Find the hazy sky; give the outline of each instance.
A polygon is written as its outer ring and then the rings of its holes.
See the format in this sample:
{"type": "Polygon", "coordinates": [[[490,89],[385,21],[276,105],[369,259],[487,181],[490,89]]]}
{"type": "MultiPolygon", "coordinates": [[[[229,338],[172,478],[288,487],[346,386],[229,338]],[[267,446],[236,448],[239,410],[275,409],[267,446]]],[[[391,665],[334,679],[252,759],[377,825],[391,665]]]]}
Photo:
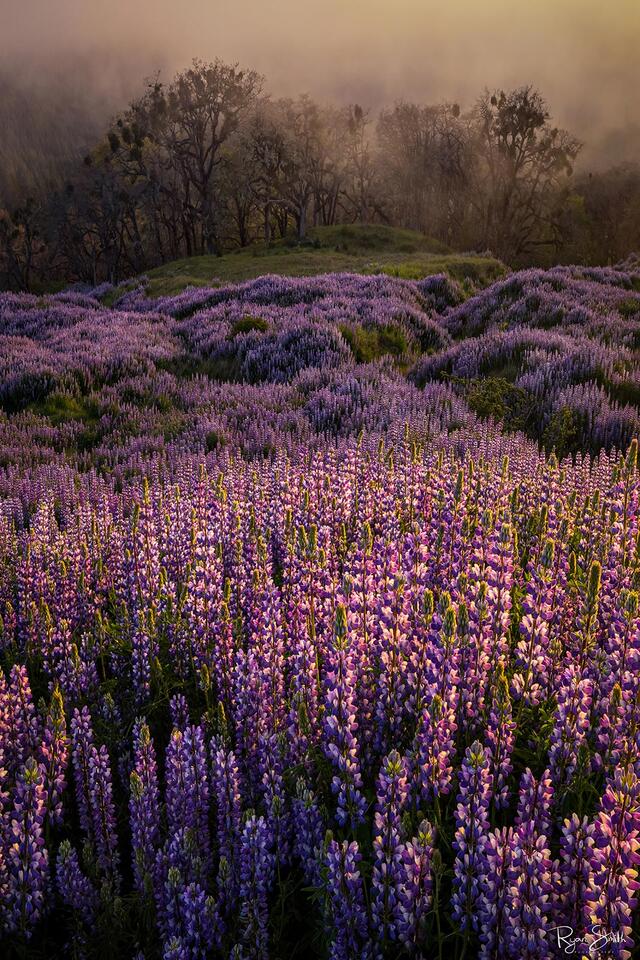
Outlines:
{"type": "Polygon", "coordinates": [[[305,90],[321,99],[356,100],[375,106],[404,97],[432,101],[444,98],[470,103],[484,86],[514,86],[531,82],[541,88],[558,120],[584,137],[601,138],[611,131],[640,123],[640,0],[340,0],[0,0],[0,53],[5,63],[21,62],[25,70],[42,57],[59,73],[78,56],[98,55],[105,68],[104,84],[118,83],[121,75],[141,76],[160,66],[168,74],[195,56],[239,61],[266,74],[268,89],[277,95],[305,90]]]}

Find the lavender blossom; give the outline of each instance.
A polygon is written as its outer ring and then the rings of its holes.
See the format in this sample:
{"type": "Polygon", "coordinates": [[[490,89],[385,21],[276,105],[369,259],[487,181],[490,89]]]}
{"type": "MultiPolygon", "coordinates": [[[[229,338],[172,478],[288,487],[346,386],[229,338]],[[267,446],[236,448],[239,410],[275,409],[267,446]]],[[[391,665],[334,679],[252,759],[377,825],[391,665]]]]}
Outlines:
{"type": "Polygon", "coordinates": [[[480,894],[479,881],[483,844],[489,829],[488,811],[492,787],[492,778],[488,753],[477,740],[466,751],[460,775],[456,814],[456,829],[454,842],[455,858],[452,904],[452,914],[463,930],[477,930],[479,926],[478,910],[480,894]]]}
{"type": "Polygon", "coordinates": [[[48,854],[43,835],[46,812],[46,792],[41,769],[32,758],[27,761],[17,779],[15,797],[6,828],[6,872],[7,876],[6,921],[9,931],[18,931],[27,938],[31,938],[35,926],[45,911],[49,872],[48,854]]]}
{"type": "Polygon", "coordinates": [[[243,932],[243,940],[245,955],[256,960],[265,960],[268,956],[268,896],[273,880],[274,861],[270,848],[270,839],[267,825],[263,817],[252,816],[247,820],[242,834],[240,853],[240,920],[243,932]]]}
{"type": "Polygon", "coordinates": [[[358,759],[357,725],[355,717],[355,707],[356,679],[347,626],[346,610],[340,605],[337,609],[331,671],[327,675],[327,686],[325,698],[325,729],[326,741],[324,747],[327,757],[338,770],[332,781],[332,789],[337,798],[336,818],[341,826],[349,822],[353,827],[362,821],[367,804],[361,791],[362,781],[358,759]]]}
{"type": "Polygon", "coordinates": [[[61,843],[58,853],[56,867],[56,882],[59,895],[66,906],[79,915],[85,924],[90,928],[93,924],[98,901],[96,892],[90,881],[82,871],[76,851],[71,845],[70,841],[66,840],[61,843]]]}
{"type": "Polygon", "coordinates": [[[401,815],[408,793],[405,764],[397,751],[393,751],[383,760],[377,783],[377,796],[374,820],[372,891],[371,900],[372,928],[381,944],[398,939],[402,920],[401,903],[401,889],[405,876],[402,861],[401,832],[401,815]]]}
{"type": "Polygon", "coordinates": [[[362,880],[358,864],[362,858],[356,841],[339,843],[331,838],[326,854],[327,872],[327,893],[332,933],[330,952],[331,960],[349,960],[354,956],[364,956],[368,942],[368,924],[362,880]]]}
{"type": "Polygon", "coordinates": [[[130,798],[129,803],[132,844],[132,855],[134,875],[137,888],[141,894],[145,894],[151,877],[159,839],[160,825],[159,793],[155,752],[148,725],[144,721],[138,720],[134,728],[134,767],[130,776],[130,798]]]}

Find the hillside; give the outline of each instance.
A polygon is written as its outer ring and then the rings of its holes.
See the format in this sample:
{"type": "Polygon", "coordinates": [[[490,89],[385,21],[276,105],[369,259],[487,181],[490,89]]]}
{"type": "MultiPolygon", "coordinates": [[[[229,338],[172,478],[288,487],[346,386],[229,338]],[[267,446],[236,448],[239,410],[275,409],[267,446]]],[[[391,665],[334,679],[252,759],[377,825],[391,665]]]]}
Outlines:
{"type": "Polygon", "coordinates": [[[446,272],[459,281],[469,277],[473,282],[485,284],[505,273],[504,265],[490,256],[453,253],[440,243],[413,231],[382,226],[352,225],[311,228],[307,242],[301,245],[293,240],[276,241],[268,248],[261,244],[219,257],[201,256],[175,261],[149,271],[149,292],[153,296],[174,294],[188,286],[200,286],[218,282],[224,283],[237,282],[267,274],[280,274],[288,276],[305,276],[334,272],[346,272],[367,274],[382,273],[407,279],[418,279],[427,275],[446,272]]]}
{"type": "MultiPolygon", "coordinates": [[[[635,268],[556,268],[514,273],[486,286],[441,273],[410,281],[383,274],[332,273],[296,278],[274,273],[241,283],[182,287],[175,277],[169,282],[181,291],[157,297],[153,280],[44,297],[5,295],[0,299],[2,360],[0,402],[9,417],[3,428],[20,446],[17,435],[52,424],[65,457],[88,454],[115,462],[126,458],[132,437],[153,447],[208,449],[219,442],[255,452],[356,433],[364,426],[383,432],[414,421],[417,434],[425,433],[419,419],[451,406],[458,424],[491,417],[509,431],[519,430],[560,454],[626,446],[639,431],[640,379],[640,275],[635,268]]],[[[406,253],[398,254],[399,233],[349,231],[346,242],[361,250],[365,240],[380,256],[392,244],[398,256],[448,257],[416,251],[416,237],[405,237],[406,253]]],[[[304,254],[286,249],[255,261],[297,265],[304,255],[318,268],[338,255],[321,247],[304,254]]],[[[352,259],[362,255],[344,251],[340,256],[352,259]]],[[[239,254],[234,263],[255,262],[239,254]]]]}
{"type": "MultiPolygon", "coordinates": [[[[269,960],[277,957],[471,960],[484,949],[505,960],[551,957],[555,928],[580,913],[594,888],[611,894],[609,920],[633,949],[639,800],[640,528],[640,269],[627,267],[533,269],[478,283],[441,273],[413,280],[377,273],[272,274],[235,283],[181,287],[159,297],[152,281],[46,296],[0,294],[0,804],[0,883],[0,954],[21,957],[269,960]],[[494,901],[499,889],[505,915],[499,926],[494,901]]],[[[283,250],[261,260],[290,265],[364,256],[359,232],[352,252],[283,250]]],[[[367,235],[376,257],[403,256],[421,264],[450,256],[419,248],[385,253],[385,232],[367,235]]]]}

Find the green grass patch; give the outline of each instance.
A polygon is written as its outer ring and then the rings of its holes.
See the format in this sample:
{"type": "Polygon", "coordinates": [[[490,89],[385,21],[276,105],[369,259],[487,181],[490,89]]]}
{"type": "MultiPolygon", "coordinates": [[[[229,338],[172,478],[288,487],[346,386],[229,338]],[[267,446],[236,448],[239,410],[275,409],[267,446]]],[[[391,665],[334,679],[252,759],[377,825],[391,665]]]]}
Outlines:
{"type": "Polygon", "coordinates": [[[73,396],[69,394],[55,392],[40,400],[35,401],[28,405],[27,409],[37,415],[43,416],[49,419],[53,425],[57,426],[64,422],[73,421],[80,421],[86,424],[95,424],[99,418],[98,405],[86,398],[73,396]]]}
{"type": "Polygon", "coordinates": [[[362,363],[370,362],[384,355],[391,355],[397,358],[407,353],[408,346],[404,333],[400,328],[389,325],[378,328],[365,328],[359,325],[342,325],[339,330],[348,344],[357,362],[362,363]]]}
{"type": "Polygon", "coordinates": [[[249,316],[245,316],[234,323],[231,330],[230,338],[233,338],[240,334],[247,333],[255,330],[263,332],[267,331],[268,327],[267,321],[262,318],[249,316]]]}
{"type": "Polygon", "coordinates": [[[628,318],[635,317],[640,315],[640,299],[630,297],[623,300],[618,304],[618,309],[621,315],[628,318]]]}
{"type": "Polygon", "coordinates": [[[148,272],[149,282],[148,292],[151,297],[173,295],[190,286],[210,286],[239,282],[272,273],[288,276],[307,276],[335,272],[350,272],[362,274],[382,273],[406,279],[420,279],[426,276],[446,272],[455,279],[473,286],[486,286],[506,273],[506,268],[500,261],[484,256],[451,253],[442,244],[418,233],[381,226],[363,226],[318,227],[310,232],[310,241],[299,245],[291,240],[279,241],[268,248],[261,244],[221,256],[199,256],[171,262],[148,272]]]}
{"type": "Polygon", "coordinates": [[[484,378],[507,382],[511,384],[515,381],[521,372],[520,355],[518,354],[510,359],[496,364],[491,357],[483,364],[481,372],[484,378]]]}
{"type": "Polygon", "coordinates": [[[622,405],[630,405],[640,407],[640,386],[634,379],[623,380],[616,382],[611,382],[607,378],[602,377],[595,378],[598,383],[606,389],[611,399],[622,405]]]}
{"type": "Polygon", "coordinates": [[[451,250],[443,243],[433,238],[415,231],[378,224],[344,224],[312,228],[309,232],[309,242],[317,248],[332,248],[337,251],[355,254],[377,251],[388,251],[400,253],[415,253],[446,254],[451,250]]]}
{"type": "Polygon", "coordinates": [[[241,379],[240,369],[236,359],[231,357],[199,358],[189,354],[158,362],[156,365],[179,379],[190,379],[197,376],[205,376],[212,380],[228,382],[236,382],[241,379]]]}

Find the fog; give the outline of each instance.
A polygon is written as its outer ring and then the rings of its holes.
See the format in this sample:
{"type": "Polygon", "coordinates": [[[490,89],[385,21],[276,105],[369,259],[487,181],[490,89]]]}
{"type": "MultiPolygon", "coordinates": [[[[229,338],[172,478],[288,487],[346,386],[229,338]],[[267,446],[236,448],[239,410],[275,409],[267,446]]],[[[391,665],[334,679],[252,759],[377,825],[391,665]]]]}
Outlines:
{"type": "MultiPolygon", "coordinates": [[[[85,138],[142,85],[142,78],[160,70],[166,78],[194,58],[235,60],[266,75],[266,87],[274,96],[307,92],[323,101],[356,101],[375,108],[402,98],[431,102],[444,99],[470,104],[484,87],[510,87],[531,82],[542,90],[558,123],[569,128],[587,142],[583,162],[596,166],[640,157],[640,3],[636,0],[520,0],[340,0],[234,0],[45,0],[0,0],[0,84],[21,102],[51,97],[62,90],[50,122],[70,103],[70,109],[85,116],[85,138]]],[[[11,124],[29,127],[32,110],[15,110],[11,124]]],[[[20,143],[20,132],[13,132],[12,140],[20,143]]]]}

